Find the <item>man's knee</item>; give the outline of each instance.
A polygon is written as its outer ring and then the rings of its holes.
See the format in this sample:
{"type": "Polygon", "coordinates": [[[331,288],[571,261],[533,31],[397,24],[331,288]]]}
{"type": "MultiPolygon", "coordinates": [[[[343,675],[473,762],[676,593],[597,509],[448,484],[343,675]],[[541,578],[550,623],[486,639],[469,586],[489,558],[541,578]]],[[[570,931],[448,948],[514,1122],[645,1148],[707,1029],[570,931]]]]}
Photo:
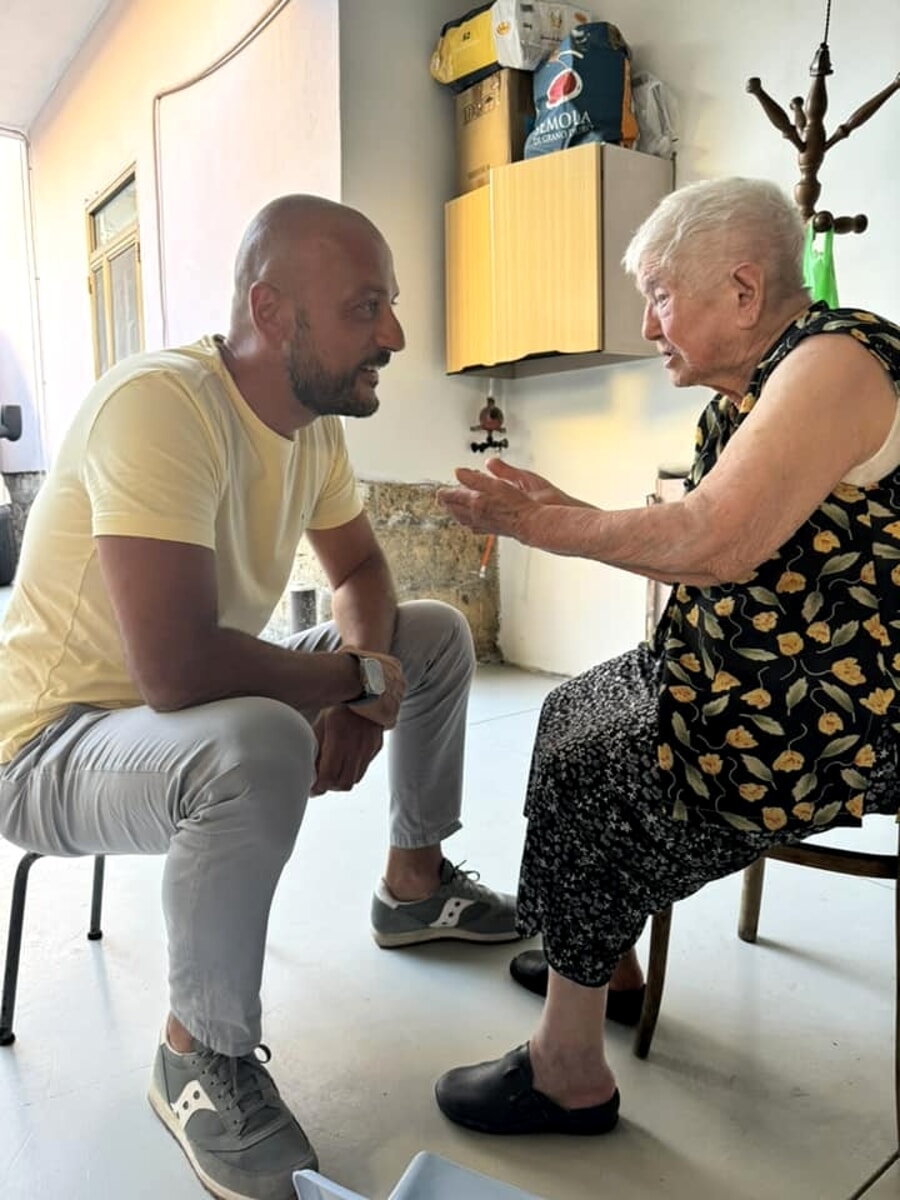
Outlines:
{"type": "Polygon", "coordinates": [[[267,697],[251,696],[227,702],[235,708],[229,715],[229,746],[239,752],[242,759],[261,755],[276,756],[281,759],[304,759],[315,756],[316,739],[308,722],[299,712],[287,704],[267,697]]]}
{"type": "Polygon", "coordinates": [[[423,652],[430,663],[441,657],[469,677],[474,670],[475,662],[474,643],[469,625],[464,615],[452,605],[436,600],[417,600],[403,603],[398,608],[397,627],[393,650],[402,661],[409,653],[423,652]]]}
{"type": "Polygon", "coordinates": [[[296,711],[286,704],[268,698],[249,697],[234,702],[225,727],[219,731],[214,777],[203,791],[208,802],[216,803],[227,800],[235,804],[252,806],[254,825],[261,830],[268,825],[277,836],[299,827],[314,779],[318,745],[309,723],[296,711]]]}

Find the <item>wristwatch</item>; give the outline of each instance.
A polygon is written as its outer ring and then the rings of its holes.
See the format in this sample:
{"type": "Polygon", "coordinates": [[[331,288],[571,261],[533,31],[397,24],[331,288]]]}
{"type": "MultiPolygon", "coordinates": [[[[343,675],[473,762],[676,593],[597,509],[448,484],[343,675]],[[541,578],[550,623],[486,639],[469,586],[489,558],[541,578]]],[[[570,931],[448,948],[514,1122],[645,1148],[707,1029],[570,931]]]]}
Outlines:
{"type": "Polygon", "coordinates": [[[360,695],[344,702],[348,704],[355,705],[370,703],[380,698],[384,693],[386,689],[384,674],[381,662],[376,658],[364,656],[351,651],[346,651],[348,655],[356,660],[358,664],[361,687],[360,695]]]}

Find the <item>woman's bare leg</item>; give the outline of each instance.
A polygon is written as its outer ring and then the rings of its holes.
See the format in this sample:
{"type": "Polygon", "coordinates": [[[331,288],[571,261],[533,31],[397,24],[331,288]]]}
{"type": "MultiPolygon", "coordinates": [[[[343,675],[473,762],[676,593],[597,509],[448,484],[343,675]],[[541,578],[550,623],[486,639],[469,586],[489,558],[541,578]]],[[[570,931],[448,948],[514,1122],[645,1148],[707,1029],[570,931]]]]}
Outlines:
{"type": "Polygon", "coordinates": [[[610,1100],[616,1088],[615,1078],[605,1056],[604,1030],[607,988],[587,988],[566,979],[550,969],[547,996],[540,1022],[529,1043],[535,1088],[564,1108],[570,1109],[596,1106],[610,1100]]]}

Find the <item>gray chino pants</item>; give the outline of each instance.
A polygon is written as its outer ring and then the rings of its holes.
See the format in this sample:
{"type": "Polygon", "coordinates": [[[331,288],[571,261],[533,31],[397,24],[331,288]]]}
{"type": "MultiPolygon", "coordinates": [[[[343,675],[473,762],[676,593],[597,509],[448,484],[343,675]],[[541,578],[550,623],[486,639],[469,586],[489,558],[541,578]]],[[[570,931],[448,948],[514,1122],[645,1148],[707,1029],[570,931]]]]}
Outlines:
{"type": "MultiPolygon", "coordinates": [[[[291,854],[314,778],[317,744],[308,719],[284,703],[267,698],[251,697],[218,701],[178,712],[158,713],[146,706],[114,711],[75,707],[0,768],[0,834],[14,844],[47,855],[166,853],[162,900],[168,935],[170,1002],[175,1017],[202,1043],[230,1056],[249,1053],[261,1038],[260,992],[269,909],[281,871],[291,854]]],[[[416,601],[399,606],[392,653],[402,662],[407,686],[397,725],[388,738],[391,845],[407,849],[434,845],[459,829],[467,699],[474,662],[472,639],[464,618],[453,607],[433,601],[416,601]]],[[[292,637],[286,646],[297,651],[335,650],[341,640],[330,622],[292,637]]]]}

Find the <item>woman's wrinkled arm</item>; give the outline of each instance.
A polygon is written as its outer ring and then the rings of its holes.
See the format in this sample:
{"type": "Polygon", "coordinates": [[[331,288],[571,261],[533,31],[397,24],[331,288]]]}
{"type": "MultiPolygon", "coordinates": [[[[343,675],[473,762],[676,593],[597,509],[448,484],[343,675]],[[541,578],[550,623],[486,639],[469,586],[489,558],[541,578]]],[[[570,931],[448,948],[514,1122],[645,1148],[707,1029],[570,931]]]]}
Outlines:
{"type": "Polygon", "coordinates": [[[877,360],[851,336],[830,335],[807,338],[772,372],[754,408],[731,439],[714,467],[683,501],[608,512],[572,500],[543,480],[545,488],[527,490],[499,472],[488,474],[463,468],[457,471],[458,487],[441,489],[439,499],[460,522],[476,530],[513,537],[523,544],[555,554],[593,559],[658,580],[703,586],[743,580],[794,533],[852,468],[872,456],[885,441],[898,404],[894,385],[877,360]]]}

